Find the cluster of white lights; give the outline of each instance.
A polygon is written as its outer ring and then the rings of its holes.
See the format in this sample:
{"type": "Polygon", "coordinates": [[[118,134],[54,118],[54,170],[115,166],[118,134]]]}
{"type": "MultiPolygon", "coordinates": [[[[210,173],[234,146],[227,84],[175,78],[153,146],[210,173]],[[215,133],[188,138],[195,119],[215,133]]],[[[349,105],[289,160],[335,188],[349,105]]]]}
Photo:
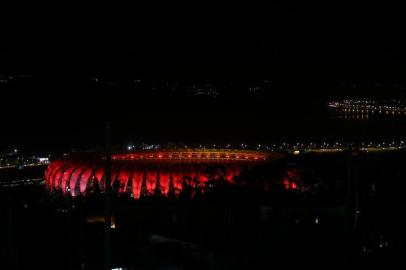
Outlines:
{"type": "Polygon", "coordinates": [[[358,99],[351,100],[345,99],[347,100],[339,101],[335,101],[329,102],[328,106],[331,108],[339,109],[356,110],[375,111],[382,112],[380,111],[401,112],[406,112],[406,107],[405,105],[401,105],[400,106],[401,102],[393,102],[392,100],[391,104],[378,104],[378,102],[371,100],[356,100],[358,99]]]}

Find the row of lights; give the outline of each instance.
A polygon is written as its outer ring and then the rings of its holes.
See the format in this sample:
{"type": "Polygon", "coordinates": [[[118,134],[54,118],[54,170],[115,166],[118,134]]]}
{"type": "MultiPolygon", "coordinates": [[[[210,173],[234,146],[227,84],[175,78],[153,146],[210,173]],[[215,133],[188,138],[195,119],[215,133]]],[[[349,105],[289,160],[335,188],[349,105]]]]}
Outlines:
{"type": "MultiPolygon", "coordinates": [[[[261,150],[271,151],[278,150],[284,150],[305,148],[316,149],[320,148],[325,149],[335,148],[347,146],[355,146],[352,144],[346,144],[338,142],[332,143],[325,142],[321,143],[312,143],[314,142],[306,143],[297,142],[295,143],[290,143],[282,142],[284,143],[270,145],[258,144],[255,148],[260,151],[261,150]]],[[[375,143],[371,142],[367,143],[363,142],[359,145],[363,146],[367,144],[367,145],[372,147],[376,146],[380,147],[381,145],[385,146],[386,144],[396,146],[396,145],[403,146],[405,141],[395,142],[394,141],[390,143],[375,143]]],[[[215,149],[219,147],[215,144],[211,147],[207,147],[203,145],[199,145],[199,149],[215,149]]],[[[251,148],[246,144],[240,144],[240,149],[246,149],[251,148]]],[[[145,148],[142,150],[147,150],[160,149],[152,145],[151,147],[145,148]]],[[[135,149],[135,145],[130,145],[132,146],[128,146],[128,150],[130,151],[135,149]]],[[[233,148],[229,143],[223,148],[227,149],[231,149],[233,148]]],[[[187,149],[189,147],[185,146],[183,147],[187,149]]],[[[193,157],[192,155],[188,157],[193,157]]]]}
{"type": "Polygon", "coordinates": [[[260,157],[256,155],[249,155],[217,154],[212,154],[190,153],[184,154],[180,153],[172,154],[165,154],[159,153],[157,154],[151,154],[147,155],[139,154],[135,154],[121,155],[113,156],[113,159],[167,159],[165,158],[174,159],[194,159],[192,158],[201,159],[216,159],[237,160],[263,160],[267,159],[263,156],[260,157]]]}

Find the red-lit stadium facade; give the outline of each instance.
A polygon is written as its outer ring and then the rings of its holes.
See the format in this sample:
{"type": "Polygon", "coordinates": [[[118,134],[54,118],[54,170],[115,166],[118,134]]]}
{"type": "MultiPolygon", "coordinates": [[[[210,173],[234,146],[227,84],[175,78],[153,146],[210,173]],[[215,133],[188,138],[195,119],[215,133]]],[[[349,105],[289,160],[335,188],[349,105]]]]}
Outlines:
{"type": "MultiPolygon", "coordinates": [[[[203,187],[209,180],[216,181],[223,180],[232,183],[244,168],[248,168],[283,158],[283,154],[254,151],[232,150],[172,150],[144,151],[121,154],[113,154],[111,164],[111,183],[114,191],[121,193],[127,193],[137,199],[142,195],[159,194],[166,196],[170,194],[178,194],[187,185],[198,187],[203,187]]],[[[67,195],[76,196],[80,194],[84,195],[98,189],[103,190],[105,179],[105,161],[102,155],[71,157],[55,160],[49,166],[45,174],[46,184],[49,190],[61,192],[67,195]]]]}

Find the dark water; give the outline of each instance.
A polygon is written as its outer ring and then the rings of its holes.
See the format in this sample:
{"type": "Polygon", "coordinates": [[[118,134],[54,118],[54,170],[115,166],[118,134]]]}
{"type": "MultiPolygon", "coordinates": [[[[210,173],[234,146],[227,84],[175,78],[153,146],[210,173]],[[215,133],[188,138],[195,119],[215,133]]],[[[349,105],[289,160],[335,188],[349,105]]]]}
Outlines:
{"type": "MultiPolygon", "coordinates": [[[[320,142],[327,141],[335,141],[344,142],[373,140],[380,141],[401,140],[406,134],[406,117],[390,116],[361,118],[332,116],[327,106],[329,100],[333,98],[348,98],[352,96],[352,88],[326,91],[328,83],[309,81],[302,79],[292,82],[287,78],[261,85],[263,91],[255,95],[246,91],[252,82],[241,82],[236,79],[216,84],[217,90],[222,91],[218,97],[198,96],[189,93],[186,88],[196,82],[184,83],[174,95],[170,84],[162,83],[159,91],[152,90],[156,86],[154,81],[145,83],[139,88],[131,84],[99,87],[90,85],[87,79],[73,80],[67,77],[66,80],[44,80],[40,79],[22,83],[10,84],[2,93],[5,105],[0,108],[2,122],[0,136],[0,150],[4,151],[14,146],[30,151],[69,149],[76,147],[93,147],[103,145],[104,139],[104,124],[107,118],[112,122],[113,144],[122,145],[141,142],[157,143],[164,144],[168,142],[192,144],[193,143],[239,144],[276,143],[286,141],[320,142]]],[[[400,93],[391,92],[393,97],[400,93]]]]}
{"type": "MultiPolygon", "coordinates": [[[[141,142],[165,144],[169,142],[192,144],[232,144],[237,145],[244,143],[251,145],[270,143],[291,142],[366,142],[371,141],[382,142],[399,141],[406,137],[406,116],[371,116],[367,119],[353,119],[334,116],[330,113],[323,102],[310,107],[259,106],[214,108],[209,106],[203,110],[199,107],[188,106],[183,109],[174,105],[174,108],[163,107],[156,109],[141,109],[134,106],[134,111],[126,111],[121,114],[117,112],[111,113],[113,144],[124,145],[141,142]]],[[[46,150],[101,146],[104,141],[104,117],[96,112],[89,113],[75,112],[51,112],[46,114],[28,115],[16,120],[3,120],[4,128],[0,136],[1,140],[0,149],[6,150],[16,146],[28,150],[46,150]]]]}

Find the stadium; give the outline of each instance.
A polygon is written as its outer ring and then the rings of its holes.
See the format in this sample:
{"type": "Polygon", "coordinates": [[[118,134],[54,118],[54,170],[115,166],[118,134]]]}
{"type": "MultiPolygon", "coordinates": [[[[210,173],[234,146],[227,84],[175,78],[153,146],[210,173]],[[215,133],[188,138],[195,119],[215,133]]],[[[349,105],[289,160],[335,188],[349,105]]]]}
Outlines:
{"type": "MultiPolygon", "coordinates": [[[[162,150],[119,153],[111,155],[111,184],[114,191],[120,194],[127,194],[136,199],[143,196],[154,195],[168,196],[172,195],[176,196],[187,187],[204,190],[204,187],[221,182],[235,184],[243,171],[252,169],[256,167],[261,168],[278,160],[285,159],[286,154],[245,150],[215,149],[184,149],[182,150],[162,150]]],[[[73,196],[84,195],[98,190],[104,191],[106,164],[104,155],[88,155],[70,156],[55,160],[48,166],[45,175],[45,179],[48,190],[73,196]]]]}

